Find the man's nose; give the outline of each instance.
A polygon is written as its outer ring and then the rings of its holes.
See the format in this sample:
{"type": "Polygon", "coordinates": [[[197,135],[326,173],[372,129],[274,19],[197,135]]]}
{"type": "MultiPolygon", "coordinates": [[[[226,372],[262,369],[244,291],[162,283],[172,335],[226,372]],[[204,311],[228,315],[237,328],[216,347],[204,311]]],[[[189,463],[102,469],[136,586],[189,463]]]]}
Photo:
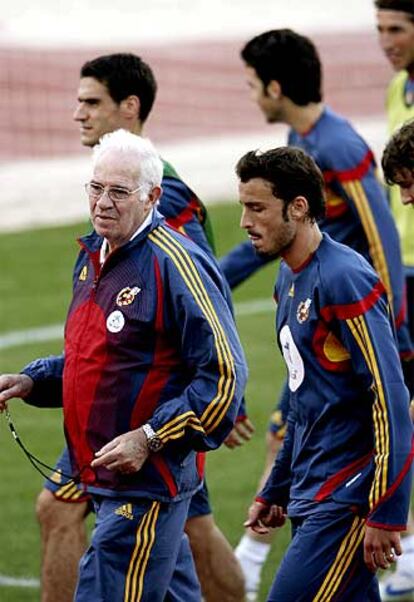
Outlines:
{"type": "Polygon", "coordinates": [[[240,226],[242,229],[246,229],[251,226],[251,220],[248,214],[244,208],[242,211],[242,212],[240,220],[240,226]]]}
{"type": "Polygon", "coordinates": [[[109,208],[113,206],[114,204],[110,198],[108,193],[108,189],[105,188],[103,191],[96,204],[101,208],[109,208]]]}
{"type": "Polygon", "coordinates": [[[73,114],[73,119],[76,121],[81,121],[86,119],[86,114],[85,110],[80,103],[76,108],[73,114]]]}

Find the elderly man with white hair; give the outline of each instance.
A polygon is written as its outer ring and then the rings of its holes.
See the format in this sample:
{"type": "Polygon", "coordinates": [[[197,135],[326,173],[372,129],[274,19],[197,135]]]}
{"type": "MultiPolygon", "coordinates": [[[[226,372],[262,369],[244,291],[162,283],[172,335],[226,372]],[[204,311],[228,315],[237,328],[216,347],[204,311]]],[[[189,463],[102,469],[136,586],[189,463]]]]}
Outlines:
{"type": "Polygon", "coordinates": [[[105,136],[94,150],[93,177],[86,185],[94,231],[80,240],[81,249],[74,271],[73,297],[66,320],[64,356],[35,360],[18,375],[0,375],[0,412],[14,396],[38,407],[63,405],[65,430],[74,478],[87,486],[93,497],[97,521],[90,546],[81,560],[75,601],[80,602],[154,602],[173,601],[200,602],[201,596],[189,547],[183,531],[191,496],[201,485],[196,459],[196,451],[217,449],[233,426],[246,381],[246,365],[234,323],[226,300],[222,278],[208,256],[186,237],[168,227],[155,207],[161,193],[162,164],[151,142],[121,129],[105,136]]]}

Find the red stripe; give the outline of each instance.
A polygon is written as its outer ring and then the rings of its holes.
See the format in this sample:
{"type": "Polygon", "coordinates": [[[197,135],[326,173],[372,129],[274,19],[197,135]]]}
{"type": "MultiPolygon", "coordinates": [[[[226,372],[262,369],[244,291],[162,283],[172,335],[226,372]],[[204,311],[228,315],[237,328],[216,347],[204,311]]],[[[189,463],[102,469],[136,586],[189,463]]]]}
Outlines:
{"type": "Polygon", "coordinates": [[[322,501],[326,498],[340,485],[346,480],[354,475],[365,466],[366,466],[372,457],[374,452],[371,451],[366,455],[350,464],[334,475],[329,478],[319,490],[315,496],[315,501],[322,501]]]}
{"type": "Polygon", "coordinates": [[[204,476],[205,472],[206,452],[198,452],[196,456],[196,461],[197,471],[199,475],[199,476],[201,480],[204,476]]]}
{"type": "Polygon", "coordinates": [[[404,286],[403,297],[401,307],[399,312],[395,319],[396,328],[398,329],[405,320],[407,313],[407,295],[406,286],[404,286]]]}
{"type": "Polygon", "coordinates": [[[348,359],[340,361],[333,361],[329,360],[325,353],[324,346],[328,337],[331,332],[325,323],[319,320],[312,341],[312,345],[318,362],[327,370],[333,372],[346,372],[350,370],[351,366],[351,361],[348,359]]]}
{"type": "Polygon", "coordinates": [[[163,290],[163,284],[158,261],[154,258],[154,266],[157,294],[157,304],[155,325],[156,327],[156,340],[152,365],[146,376],[142,387],[135,402],[131,418],[131,429],[137,428],[150,419],[154,412],[164,388],[170,377],[173,367],[179,364],[179,360],[176,349],[171,346],[164,333],[164,326],[163,313],[164,309],[163,302],[164,297],[163,290]]]}
{"type": "Polygon", "coordinates": [[[351,169],[341,171],[337,171],[329,170],[323,172],[324,181],[328,184],[335,180],[339,180],[341,182],[346,182],[350,181],[359,180],[366,175],[372,165],[376,166],[374,156],[370,149],[367,153],[361,162],[355,167],[351,169]]]}
{"type": "Polygon", "coordinates": [[[372,308],[385,291],[385,287],[379,279],[378,281],[369,294],[361,300],[356,302],[345,305],[337,305],[327,306],[321,309],[321,314],[324,320],[328,322],[335,318],[342,320],[353,318],[362,314],[372,308]]]}
{"type": "Polygon", "coordinates": [[[165,482],[171,496],[171,497],[175,497],[178,492],[177,486],[174,479],[172,474],[166,462],[163,457],[159,454],[154,454],[150,456],[150,460],[157,470],[165,482]]]}
{"type": "MultiPolygon", "coordinates": [[[[63,400],[65,429],[70,439],[72,452],[80,469],[90,464],[94,457],[94,453],[90,446],[88,439],[88,424],[95,398],[96,390],[99,384],[102,373],[107,361],[107,338],[106,321],[102,309],[90,299],[71,313],[67,320],[65,330],[65,361],[63,377],[63,400]],[[83,357],[93,358],[88,362],[82,361],[79,354],[83,357]]],[[[86,483],[86,471],[81,477],[86,483]]],[[[91,474],[88,478],[89,483],[95,476],[91,474]]]]}
{"type": "MultiPolygon", "coordinates": [[[[407,474],[410,468],[414,458],[414,436],[412,439],[411,449],[405,462],[403,467],[398,476],[392,485],[387,491],[379,500],[370,513],[371,515],[377,507],[384,502],[394,494],[396,489],[398,488],[407,474]]],[[[374,523],[366,523],[374,526],[374,523]]]]}
{"type": "Polygon", "coordinates": [[[193,197],[183,211],[174,217],[170,217],[166,219],[166,223],[174,228],[178,230],[178,229],[194,219],[195,219],[202,224],[201,213],[202,209],[197,198],[193,197]]]}

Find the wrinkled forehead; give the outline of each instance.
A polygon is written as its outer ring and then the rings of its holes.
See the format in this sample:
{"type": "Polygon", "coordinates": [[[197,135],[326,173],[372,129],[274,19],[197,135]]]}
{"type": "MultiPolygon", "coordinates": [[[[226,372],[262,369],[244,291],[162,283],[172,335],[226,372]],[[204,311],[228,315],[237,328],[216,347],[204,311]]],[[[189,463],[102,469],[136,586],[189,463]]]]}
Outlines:
{"type": "Polygon", "coordinates": [[[97,156],[92,169],[94,177],[103,175],[108,179],[115,179],[120,178],[123,180],[138,181],[140,176],[139,161],[132,151],[116,149],[107,149],[97,156]]]}

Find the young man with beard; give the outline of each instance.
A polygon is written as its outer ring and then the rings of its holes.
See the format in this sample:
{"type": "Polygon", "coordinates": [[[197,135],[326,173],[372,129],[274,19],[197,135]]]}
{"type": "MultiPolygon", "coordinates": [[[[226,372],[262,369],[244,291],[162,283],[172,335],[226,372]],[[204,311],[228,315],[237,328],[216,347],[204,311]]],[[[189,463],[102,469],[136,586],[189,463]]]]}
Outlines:
{"type": "Polygon", "coordinates": [[[287,514],[292,524],[292,538],[267,597],[267,602],[320,602],[327,600],[362,602],[380,602],[376,571],[390,566],[401,553],[399,532],[405,529],[410,500],[413,429],[409,416],[409,396],[404,382],[394,334],[394,325],[385,288],[378,275],[361,255],[322,232],[316,223],[324,216],[324,180],[314,161],[299,148],[282,147],[265,152],[251,151],[240,159],[236,168],[242,212],[241,222],[258,254],[282,258],[275,290],[277,340],[288,370],[289,408],[285,440],[266,482],[250,508],[245,526],[261,534],[284,523],[287,514]]]}

